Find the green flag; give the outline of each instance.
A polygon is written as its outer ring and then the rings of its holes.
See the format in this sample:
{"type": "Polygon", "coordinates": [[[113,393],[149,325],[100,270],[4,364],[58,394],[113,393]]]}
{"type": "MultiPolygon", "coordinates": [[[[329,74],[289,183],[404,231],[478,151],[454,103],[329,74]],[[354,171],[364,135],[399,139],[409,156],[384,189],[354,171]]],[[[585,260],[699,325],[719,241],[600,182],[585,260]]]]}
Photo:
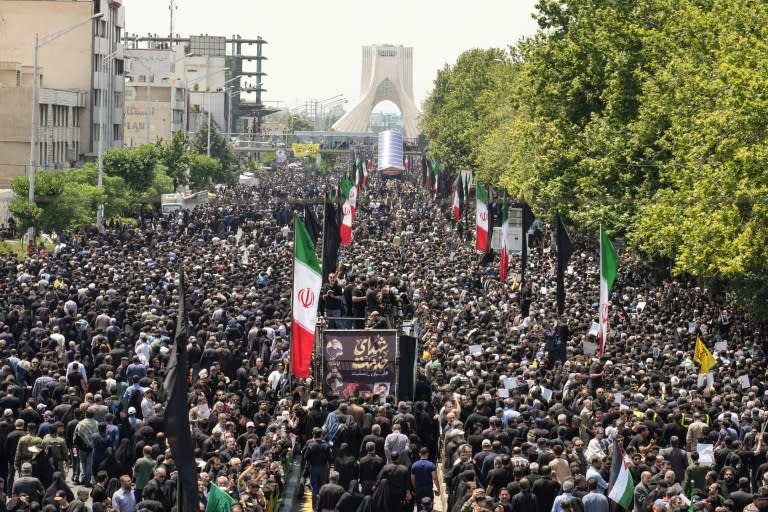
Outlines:
{"type": "Polygon", "coordinates": [[[235,503],[235,500],[221,489],[218,485],[212,483],[208,495],[208,500],[205,508],[205,512],[231,512],[232,505],[235,503]]]}

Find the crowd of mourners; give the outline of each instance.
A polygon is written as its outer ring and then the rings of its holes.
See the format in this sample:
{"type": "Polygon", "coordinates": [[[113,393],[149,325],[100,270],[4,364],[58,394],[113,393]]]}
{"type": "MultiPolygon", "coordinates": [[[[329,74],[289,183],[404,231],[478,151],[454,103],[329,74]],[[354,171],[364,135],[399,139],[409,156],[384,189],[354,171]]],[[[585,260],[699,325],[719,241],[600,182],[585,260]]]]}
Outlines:
{"type": "Polygon", "coordinates": [[[738,308],[726,309],[720,297],[690,281],[656,275],[624,256],[611,296],[610,334],[603,354],[591,353],[595,338],[588,333],[598,314],[598,246],[596,240],[571,233],[575,248],[566,277],[566,310],[559,316],[555,308],[555,253],[546,224],[537,221],[522,285],[519,256],[512,259],[509,279],[499,282],[496,260],[474,250],[472,212],[457,223],[450,218],[448,202],[420,185],[417,172],[385,181],[371,173],[369,186],[359,194],[353,244],[341,250],[338,269],[325,286],[320,314],[336,327],[373,328],[412,326],[419,342],[415,394],[406,401],[374,390],[349,399],[322,393],[319,381],[292,379],[289,371],[294,212],[308,202],[322,216],[322,201],[338,179],[280,171],[263,174],[257,186],[222,188],[211,202],[191,210],[143,216],[137,226],[113,224],[102,234],[90,228],[61,234],[23,261],[7,255],[0,260],[0,415],[0,511],[171,511],[175,507],[178,472],[166,437],[164,376],[179,317],[179,269],[184,265],[189,336],[189,419],[196,460],[200,511],[205,510],[213,485],[232,497],[231,511],[273,512],[275,500],[285,492],[290,461],[301,460],[301,481],[316,512],[443,510],[447,512],[601,512],[618,507],[608,499],[614,450],[619,450],[634,480],[633,511],[768,511],[768,448],[764,441],[768,412],[764,359],[765,334],[738,308]],[[717,355],[713,378],[701,377],[693,356],[697,336],[717,355]]]}

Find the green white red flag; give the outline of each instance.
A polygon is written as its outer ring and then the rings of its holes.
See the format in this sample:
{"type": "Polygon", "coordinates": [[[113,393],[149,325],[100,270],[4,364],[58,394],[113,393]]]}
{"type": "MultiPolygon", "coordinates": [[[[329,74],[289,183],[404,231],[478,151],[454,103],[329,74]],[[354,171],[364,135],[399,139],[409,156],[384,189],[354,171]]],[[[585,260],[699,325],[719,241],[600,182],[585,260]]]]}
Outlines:
{"type": "Polygon", "coordinates": [[[600,291],[599,314],[600,327],[599,334],[599,351],[601,355],[604,352],[605,344],[607,340],[609,325],[609,307],[608,305],[610,293],[618,271],[618,256],[610,240],[601,225],[600,228],[600,258],[601,262],[600,271],[600,291]]]}
{"type": "Polygon", "coordinates": [[[318,302],[322,281],[321,267],[316,254],[314,245],[304,224],[299,216],[295,214],[294,265],[294,277],[292,301],[292,334],[290,351],[291,361],[291,370],[294,376],[304,379],[310,376],[310,365],[314,342],[318,302]]]}
{"type": "Polygon", "coordinates": [[[343,246],[347,246],[351,243],[352,237],[352,225],[354,217],[354,208],[352,204],[353,200],[356,204],[356,188],[353,182],[347,178],[344,178],[341,182],[340,187],[344,198],[344,202],[342,206],[342,222],[340,228],[341,242],[343,246]]]}
{"type": "Polygon", "coordinates": [[[505,193],[502,203],[501,210],[501,251],[499,271],[499,277],[501,281],[505,281],[507,277],[509,262],[509,249],[507,245],[507,241],[509,225],[509,204],[505,193]]]}
{"type": "Polygon", "coordinates": [[[476,184],[476,247],[478,251],[485,252],[487,251],[489,240],[489,230],[488,191],[479,181],[476,184]]]}

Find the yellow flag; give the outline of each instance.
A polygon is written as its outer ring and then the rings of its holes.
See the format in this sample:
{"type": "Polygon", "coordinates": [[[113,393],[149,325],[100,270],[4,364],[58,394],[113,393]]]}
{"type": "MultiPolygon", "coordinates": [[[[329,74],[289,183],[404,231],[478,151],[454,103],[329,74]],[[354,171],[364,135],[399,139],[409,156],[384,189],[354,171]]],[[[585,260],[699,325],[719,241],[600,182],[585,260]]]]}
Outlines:
{"type": "Polygon", "coordinates": [[[711,368],[715,366],[716,362],[715,358],[709,350],[704,344],[700,337],[697,338],[694,355],[694,361],[700,364],[700,374],[707,374],[711,368]]]}

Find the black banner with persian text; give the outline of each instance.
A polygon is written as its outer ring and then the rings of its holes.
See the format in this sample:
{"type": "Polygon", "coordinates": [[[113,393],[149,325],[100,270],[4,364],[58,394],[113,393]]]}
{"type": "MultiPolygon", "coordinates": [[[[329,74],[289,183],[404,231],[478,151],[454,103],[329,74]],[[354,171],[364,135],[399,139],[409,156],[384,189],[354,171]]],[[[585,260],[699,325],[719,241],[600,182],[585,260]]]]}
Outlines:
{"type": "Polygon", "coordinates": [[[326,394],[348,398],[352,396],[360,396],[366,393],[376,393],[383,397],[390,394],[396,395],[396,382],[397,332],[393,330],[324,330],[322,340],[323,374],[323,389],[326,394]]]}

